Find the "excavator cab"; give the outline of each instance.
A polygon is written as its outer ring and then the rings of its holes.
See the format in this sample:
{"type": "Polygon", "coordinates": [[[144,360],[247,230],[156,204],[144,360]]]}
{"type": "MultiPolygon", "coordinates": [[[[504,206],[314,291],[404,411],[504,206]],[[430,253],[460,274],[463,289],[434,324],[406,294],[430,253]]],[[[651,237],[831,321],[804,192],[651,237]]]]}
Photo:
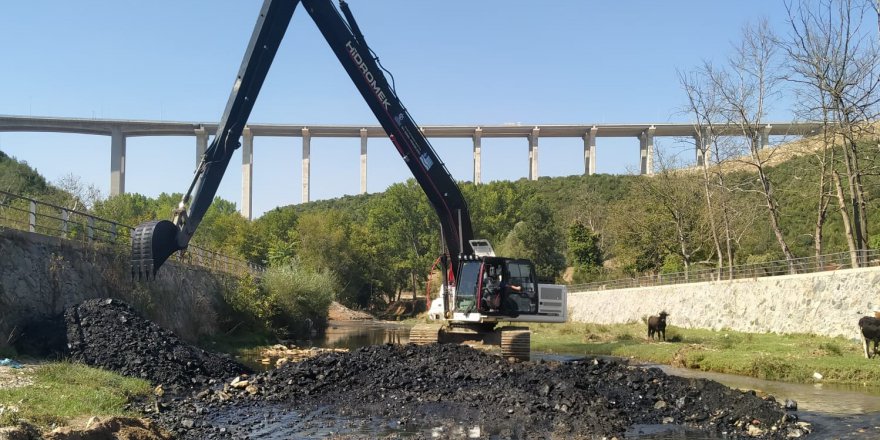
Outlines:
{"type": "Polygon", "coordinates": [[[529,260],[487,256],[464,258],[459,263],[459,275],[457,280],[454,311],[467,314],[475,312],[486,315],[502,317],[504,316],[515,317],[521,314],[536,313],[538,303],[538,286],[533,264],[529,260]]]}

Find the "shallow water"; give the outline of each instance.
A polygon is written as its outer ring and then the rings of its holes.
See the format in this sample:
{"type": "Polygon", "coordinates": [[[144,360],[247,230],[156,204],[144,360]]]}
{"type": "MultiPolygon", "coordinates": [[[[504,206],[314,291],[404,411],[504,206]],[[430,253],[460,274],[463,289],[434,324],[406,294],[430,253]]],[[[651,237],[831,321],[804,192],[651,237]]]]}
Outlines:
{"type": "MultiPolygon", "coordinates": [[[[880,385],[870,388],[866,387],[826,384],[794,384],[733,375],[678,368],[662,365],[648,365],[660,368],[669,375],[704,378],[716,381],[733,388],[756,391],[774,396],[778,401],[795,400],[798,405],[797,414],[801,420],[812,424],[814,431],[807,439],[880,440],[880,385]]],[[[494,438],[489,431],[479,426],[459,426],[443,427],[405,426],[392,422],[376,420],[352,420],[332,415],[328,416],[334,422],[327,424],[328,414],[317,408],[313,413],[294,412],[277,407],[266,408],[254,416],[261,424],[246,430],[251,438],[268,439],[293,438],[333,438],[338,437],[365,438],[392,434],[404,438],[418,433],[437,438],[494,438]]],[[[373,321],[336,321],[331,323],[326,333],[309,340],[297,341],[297,345],[304,347],[340,348],[355,349],[363,346],[388,343],[404,344],[408,342],[409,325],[391,322],[373,321]]],[[[627,438],[658,440],[716,440],[726,438],[720,434],[709,434],[674,425],[636,425],[627,432],[627,438]]],[[[532,360],[543,359],[565,361],[584,357],[578,355],[532,353],[532,360]]],[[[225,418],[231,422],[242,419],[243,413],[220,416],[220,423],[225,418]]]]}

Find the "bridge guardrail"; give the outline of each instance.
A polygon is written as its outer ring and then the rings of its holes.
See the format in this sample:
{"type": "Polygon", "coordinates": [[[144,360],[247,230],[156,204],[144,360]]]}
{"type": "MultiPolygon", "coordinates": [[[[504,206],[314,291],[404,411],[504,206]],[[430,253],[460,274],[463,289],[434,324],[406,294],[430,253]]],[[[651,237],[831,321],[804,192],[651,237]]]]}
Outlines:
{"type": "MultiPolygon", "coordinates": [[[[648,287],[662,285],[755,278],[773,276],[787,275],[792,273],[789,268],[788,262],[784,260],[778,260],[769,262],[746,264],[722,268],[710,268],[665,274],[643,275],[629,278],[569,285],[568,290],[574,292],[596,291],[640,287],[648,287]]],[[[800,274],[854,268],[849,251],[819,256],[796,258],[793,262],[794,272],[800,274]]],[[[880,266],[880,250],[872,249],[858,253],[859,267],[880,266]]]]}
{"type": "MultiPolygon", "coordinates": [[[[102,243],[130,251],[130,238],[133,227],[86,213],[0,190],[0,225],[31,232],[91,244],[102,243]]],[[[255,275],[262,273],[264,268],[246,261],[196,246],[191,244],[185,253],[177,252],[170,258],[175,261],[216,271],[238,275],[248,273],[255,275]]]]}

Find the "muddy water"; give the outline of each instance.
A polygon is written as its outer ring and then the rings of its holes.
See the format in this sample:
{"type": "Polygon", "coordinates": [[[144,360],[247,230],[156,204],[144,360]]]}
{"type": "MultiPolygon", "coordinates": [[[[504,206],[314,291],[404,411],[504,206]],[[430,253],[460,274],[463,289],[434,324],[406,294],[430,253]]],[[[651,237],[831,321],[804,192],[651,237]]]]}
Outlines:
{"type": "MultiPolygon", "coordinates": [[[[813,424],[814,432],[808,437],[816,439],[867,440],[880,439],[880,386],[872,388],[825,384],[793,384],[732,375],[677,368],[661,365],[652,365],[660,368],[670,375],[705,378],[719,382],[733,388],[757,391],[771,395],[782,402],[788,398],[797,402],[799,418],[813,424]]],[[[346,435],[357,437],[370,433],[377,436],[393,434],[400,437],[428,434],[437,438],[492,438],[491,434],[477,426],[439,427],[410,426],[374,421],[353,421],[340,416],[335,423],[327,426],[328,415],[321,409],[315,409],[313,413],[292,413],[279,408],[265,408],[259,417],[260,425],[248,430],[253,438],[327,438],[346,435]],[[288,436],[276,437],[280,432],[286,432],[288,436]],[[288,428],[279,430],[281,426],[288,428]]],[[[408,342],[409,325],[376,321],[333,321],[325,334],[308,340],[297,341],[297,345],[305,347],[341,348],[355,349],[363,346],[388,343],[403,344],[408,342]]],[[[658,440],[714,440],[726,438],[720,434],[716,435],[688,430],[680,426],[660,425],[639,425],[631,428],[626,438],[658,440]]],[[[532,353],[532,359],[569,360],[583,357],[573,355],[532,353]]]]}

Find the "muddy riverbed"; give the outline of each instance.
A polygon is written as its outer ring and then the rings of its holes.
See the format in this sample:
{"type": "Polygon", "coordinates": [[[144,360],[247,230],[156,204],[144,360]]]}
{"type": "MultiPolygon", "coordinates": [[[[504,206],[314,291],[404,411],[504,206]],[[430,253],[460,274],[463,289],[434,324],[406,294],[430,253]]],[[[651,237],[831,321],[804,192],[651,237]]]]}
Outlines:
{"type": "Polygon", "coordinates": [[[135,406],[181,438],[409,438],[591,438],[634,437],[665,426],[671,431],[685,427],[708,438],[720,435],[779,439],[807,434],[808,428],[774,399],[732,389],[710,380],[671,376],[656,368],[641,368],[613,359],[589,359],[567,362],[512,362],[473,348],[452,344],[420,346],[398,343],[372,345],[345,352],[330,352],[257,374],[227,358],[195,349],[149,322],[118,301],[91,300],[67,312],[67,330],[73,357],[86,363],[145,378],[166,389],[163,395],[135,406]]]}

